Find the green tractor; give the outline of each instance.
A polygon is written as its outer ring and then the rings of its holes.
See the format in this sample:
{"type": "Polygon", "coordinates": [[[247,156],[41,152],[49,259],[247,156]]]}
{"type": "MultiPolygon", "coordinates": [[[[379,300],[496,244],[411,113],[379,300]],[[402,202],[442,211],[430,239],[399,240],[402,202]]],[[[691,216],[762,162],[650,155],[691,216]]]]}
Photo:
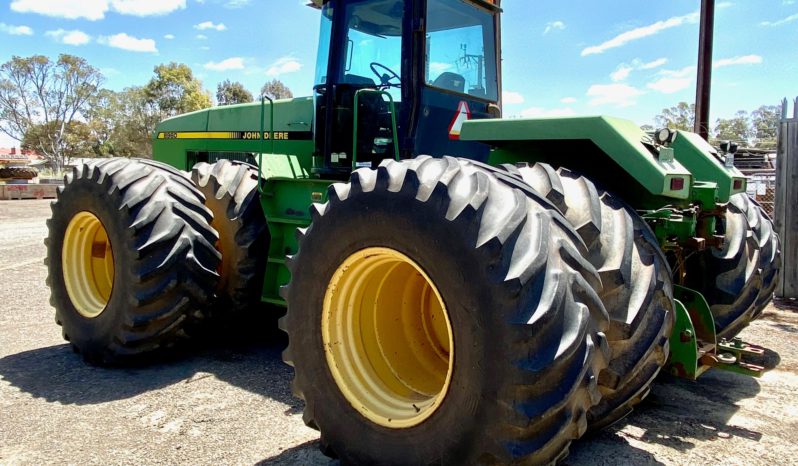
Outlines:
{"type": "Polygon", "coordinates": [[[605,116],[501,120],[500,0],[315,0],[322,22],[313,96],[208,109],[163,121],[153,136],[154,160],[102,159],[75,169],[66,179],[48,223],[48,283],[64,337],[92,364],[122,364],[173,347],[215,322],[265,302],[276,314],[287,308],[279,324],[290,338],[283,359],[295,368],[294,392],[305,401],[304,423],[320,431],[323,452],[352,464],[547,464],[564,459],[572,440],[624,417],[645,395],[661,368],[691,379],[712,367],[758,376],[765,368],[745,361],[763,350],[735,337],[769,303],[779,270],[779,243],[769,218],[746,194],[746,178],[732,166],[733,154],[716,150],[695,134],[665,130],[648,135],[632,122],[605,116]]]}

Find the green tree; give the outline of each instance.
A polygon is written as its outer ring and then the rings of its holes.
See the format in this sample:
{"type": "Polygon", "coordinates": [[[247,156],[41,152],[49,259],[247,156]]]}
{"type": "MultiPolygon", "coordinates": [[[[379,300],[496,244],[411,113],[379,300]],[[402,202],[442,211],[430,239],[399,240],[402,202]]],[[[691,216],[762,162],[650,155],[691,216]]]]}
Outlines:
{"type": "Polygon", "coordinates": [[[675,130],[680,130],[691,131],[694,129],[695,117],[695,105],[684,102],[679,102],[676,106],[669,108],[663,109],[661,113],[655,117],[655,123],[660,128],[666,127],[675,130]]]}
{"type": "Polygon", "coordinates": [[[144,88],[147,101],[159,114],[160,120],[181,114],[212,107],[211,95],[203,87],[202,82],[194,77],[192,70],[188,65],[173,62],[156,66],[154,70],[155,75],[144,88]]]}
{"type": "Polygon", "coordinates": [[[225,80],[217,85],[216,99],[219,106],[253,102],[253,95],[239,82],[232,82],[229,80],[225,80]]]}
{"type": "Polygon", "coordinates": [[[729,119],[717,119],[714,134],[717,141],[732,141],[740,144],[747,145],[754,134],[751,123],[751,120],[747,112],[741,110],[736,113],[734,117],[729,119]]]}
{"type": "Polygon", "coordinates": [[[768,149],[775,149],[777,146],[777,132],[781,110],[780,106],[763,105],[752,112],[751,116],[755,141],[757,147],[768,149]]]}
{"type": "Polygon", "coordinates": [[[265,83],[261,90],[261,95],[264,95],[276,100],[279,99],[284,99],[293,98],[293,93],[284,83],[276,79],[274,79],[265,83]]]}
{"type": "MultiPolygon", "coordinates": [[[[88,157],[93,155],[92,139],[91,132],[89,125],[80,121],[73,120],[67,124],[64,133],[64,137],[60,140],[61,155],[65,161],[77,157],[88,157]]],[[[41,141],[47,139],[49,135],[54,133],[60,130],[60,122],[50,122],[52,123],[34,125],[30,127],[20,142],[20,148],[27,150],[39,151],[41,141]]]]}
{"type": "Polygon", "coordinates": [[[0,130],[20,142],[42,154],[46,161],[58,171],[64,166],[70,156],[70,132],[82,127],[73,123],[84,118],[90,99],[96,95],[103,80],[101,73],[82,58],[62,53],[56,62],[45,56],[37,55],[25,58],[15,56],[0,67],[0,130]]]}
{"type": "Polygon", "coordinates": [[[130,157],[151,157],[151,135],[160,119],[159,111],[152,102],[148,100],[146,91],[141,87],[132,87],[119,92],[107,90],[102,90],[92,102],[90,114],[88,113],[93,152],[99,156],[130,157]]]}

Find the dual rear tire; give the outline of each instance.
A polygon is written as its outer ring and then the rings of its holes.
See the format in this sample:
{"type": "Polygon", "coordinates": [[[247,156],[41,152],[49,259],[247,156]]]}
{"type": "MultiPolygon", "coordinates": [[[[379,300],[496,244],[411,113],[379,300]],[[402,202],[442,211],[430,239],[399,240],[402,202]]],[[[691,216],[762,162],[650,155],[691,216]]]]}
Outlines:
{"type": "Polygon", "coordinates": [[[153,161],[118,159],[106,159],[83,165],[65,177],[65,183],[52,207],[52,217],[47,221],[49,233],[46,239],[48,272],[47,283],[51,291],[50,301],[56,310],[56,321],[62,328],[64,338],[89,362],[102,365],[131,362],[155,351],[172,348],[181,342],[206,318],[205,308],[220,277],[216,271],[221,256],[214,247],[218,235],[210,226],[211,212],[203,206],[203,197],[186,176],[170,167],[153,161]]]}
{"type": "Polygon", "coordinates": [[[381,464],[549,464],[566,456],[569,443],[587,430],[589,409],[600,400],[599,375],[606,366],[611,352],[605,336],[610,321],[597,291],[600,287],[599,273],[587,260],[578,235],[561,215],[534,191],[463,159],[422,157],[402,162],[386,161],[376,170],[361,169],[353,173],[350,182],[331,186],[328,204],[312,206],[313,222],[307,230],[300,230],[299,252],[288,261],[293,280],[284,291],[290,310],[280,323],[290,336],[284,359],[295,366],[294,392],[306,401],[305,423],[320,430],[324,451],[350,464],[368,464],[378,458],[381,464]]]}
{"type": "Polygon", "coordinates": [[[257,195],[257,171],[248,165],[225,161],[213,165],[199,164],[194,171],[195,183],[186,174],[167,165],[149,160],[125,159],[104,159],[72,169],[52,206],[52,218],[48,220],[47,257],[45,263],[49,265],[47,283],[51,290],[51,304],[56,308],[56,321],[62,328],[64,338],[89,362],[101,365],[138,362],[156,351],[173,348],[207,328],[209,321],[219,322],[219,316],[231,316],[259,302],[269,235],[257,195]]]}
{"type": "Polygon", "coordinates": [[[730,339],[736,335],[763,311],[772,298],[777,283],[781,265],[780,240],[774,229],[772,221],[759,205],[744,193],[732,195],[725,215],[719,225],[719,233],[725,238],[722,247],[708,249],[687,261],[686,285],[702,293],[710,304],[718,337],[730,339]]]}

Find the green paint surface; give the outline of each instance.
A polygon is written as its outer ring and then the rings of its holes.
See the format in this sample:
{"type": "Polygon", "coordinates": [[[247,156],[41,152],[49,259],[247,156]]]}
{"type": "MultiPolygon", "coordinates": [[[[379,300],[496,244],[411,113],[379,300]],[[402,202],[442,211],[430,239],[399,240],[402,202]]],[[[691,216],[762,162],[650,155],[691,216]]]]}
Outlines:
{"type": "Polygon", "coordinates": [[[716,149],[697,134],[683,131],[678,131],[672,146],[675,152],[675,158],[693,174],[696,180],[717,183],[718,189],[718,202],[728,202],[732,194],[746,191],[746,178],[737,168],[725,166],[716,149]],[[734,183],[738,179],[739,189],[734,189],[734,183]]]}
{"type": "Polygon", "coordinates": [[[650,137],[631,121],[605,116],[587,116],[582,117],[500,120],[474,120],[464,123],[460,138],[464,140],[481,141],[492,145],[498,149],[490,162],[545,161],[560,160],[554,166],[567,166],[610,187],[615,185],[612,181],[612,173],[607,173],[608,168],[615,168],[616,174],[621,170],[628,178],[646,190],[650,195],[682,200],[689,199],[692,182],[692,174],[675,159],[661,156],[650,137]],[[682,189],[671,189],[671,179],[680,178],[684,180],[682,189]],[[541,155],[547,160],[537,160],[541,155]]]}

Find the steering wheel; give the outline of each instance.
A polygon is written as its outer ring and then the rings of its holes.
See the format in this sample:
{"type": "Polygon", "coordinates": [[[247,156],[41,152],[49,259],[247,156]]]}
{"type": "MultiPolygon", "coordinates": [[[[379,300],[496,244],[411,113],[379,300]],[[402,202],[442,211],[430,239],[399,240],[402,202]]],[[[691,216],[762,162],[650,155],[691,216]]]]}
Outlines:
{"type": "Polygon", "coordinates": [[[370,68],[375,75],[380,79],[381,85],[388,88],[393,87],[401,87],[401,77],[397,73],[386,66],[377,62],[373,62],[370,64],[370,68]],[[379,68],[387,72],[383,74],[380,73],[379,68]],[[390,82],[394,79],[399,82],[390,82]]]}

